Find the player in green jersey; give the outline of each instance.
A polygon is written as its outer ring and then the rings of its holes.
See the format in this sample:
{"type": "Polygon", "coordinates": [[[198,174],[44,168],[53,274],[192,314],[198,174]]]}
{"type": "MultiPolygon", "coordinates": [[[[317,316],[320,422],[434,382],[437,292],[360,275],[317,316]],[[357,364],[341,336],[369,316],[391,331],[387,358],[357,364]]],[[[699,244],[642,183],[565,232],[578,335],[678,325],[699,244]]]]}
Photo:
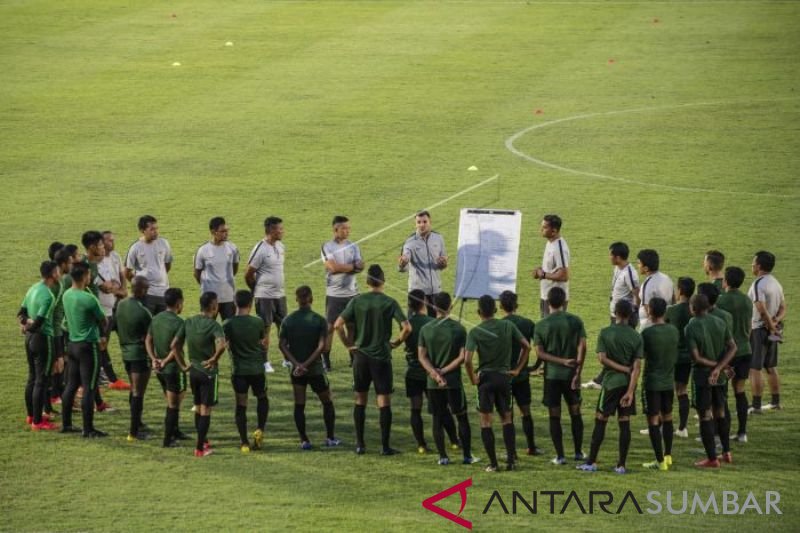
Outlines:
{"type": "Polygon", "coordinates": [[[300,440],[300,448],[307,451],[313,447],[306,431],[305,407],[308,385],[321,401],[326,432],[325,447],[336,447],[342,442],[335,436],[335,412],[330,387],[321,356],[326,344],[328,324],[325,318],[312,310],[313,295],[310,287],[304,285],[296,289],[295,294],[298,309],[285,318],[280,333],[280,349],[286,359],[292,365],[291,380],[294,397],[294,417],[300,440]]]}
{"type": "Polygon", "coordinates": [[[688,277],[680,277],[677,281],[677,302],[666,309],[665,321],[678,329],[679,333],[678,356],[675,368],[675,392],[678,401],[679,421],[678,428],[675,432],[675,436],[688,439],[688,430],[687,426],[690,408],[688,389],[692,367],[691,352],[686,341],[684,333],[685,327],[691,318],[689,300],[695,291],[695,283],[693,279],[688,277]]]}
{"type": "Polygon", "coordinates": [[[147,437],[146,433],[141,432],[144,397],[151,374],[151,362],[146,349],[145,342],[152,319],[152,315],[145,305],[145,298],[150,284],[145,276],[134,276],[131,285],[132,294],[118,303],[115,318],[115,327],[121,350],[124,364],[131,385],[130,394],[130,410],[131,416],[129,432],[127,439],[130,443],[147,437]]]}
{"type": "Polygon", "coordinates": [[[727,378],[724,371],[736,353],[736,345],[730,329],[724,320],[710,314],[710,305],[706,296],[701,294],[696,294],[689,300],[693,317],[685,327],[685,336],[692,354],[693,366],[693,401],[700,420],[700,431],[707,458],[694,464],[701,468],[719,468],[720,462],[716,454],[716,447],[714,438],[715,428],[719,436],[723,451],[722,461],[732,463],[729,442],[730,423],[724,415],[725,397],[727,378]]]}
{"type": "Polygon", "coordinates": [[[444,444],[445,418],[455,416],[458,421],[458,430],[463,453],[463,464],[472,464],[479,460],[471,455],[471,430],[467,414],[467,406],[461,376],[461,366],[465,359],[465,347],[467,335],[465,328],[450,317],[452,302],[450,295],[446,292],[440,292],[434,296],[433,304],[437,311],[437,318],[425,325],[418,333],[418,360],[422,368],[427,374],[426,385],[429,405],[433,416],[433,434],[439,457],[438,465],[446,465],[450,463],[444,444]]]}
{"type": "MultiPolygon", "coordinates": [[[[633,307],[629,301],[621,300],[615,304],[615,324],[602,329],[598,337],[597,348],[598,359],[604,369],[601,392],[598,400],[589,456],[584,464],[578,466],[577,469],[587,472],[596,472],[599,449],[604,439],[607,421],[616,412],[619,426],[619,457],[614,471],[619,474],[627,474],[626,461],[631,439],[630,416],[636,415],[635,400],[635,392],[640,372],[643,344],[641,335],[628,325],[630,316],[633,312],[633,307]]],[[[657,298],[653,297],[648,303],[648,313],[652,302],[657,298]]]]}
{"type": "Polygon", "coordinates": [[[250,443],[248,439],[247,420],[248,391],[251,390],[257,401],[257,428],[253,435],[253,448],[259,450],[262,446],[269,408],[265,368],[266,358],[266,333],[263,322],[259,317],[250,314],[253,304],[253,297],[251,291],[241,290],[235,293],[236,314],[222,323],[231,359],[232,369],[231,380],[236,399],[235,419],[240,438],[240,452],[250,453],[250,443]]]}
{"type": "Polygon", "coordinates": [[[545,363],[545,377],[542,403],[548,408],[550,432],[557,456],[550,462],[555,465],[565,465],[566,461],[564,454],[561,424],[561,402],[563,397],[569,409],[574,448],[574,457],[577,462],[585,459],[582,448],[584,426],[580,408],[582,401],[580,391],[580,378],[586,354],[586,334],[583,322],[579,317],[564,310],[566,295],[561,287],[555,287],[549,290],[547,300],[551,313],[538,323],[535,329],[533,345],[536,346],[538,358],[545,363]]]}

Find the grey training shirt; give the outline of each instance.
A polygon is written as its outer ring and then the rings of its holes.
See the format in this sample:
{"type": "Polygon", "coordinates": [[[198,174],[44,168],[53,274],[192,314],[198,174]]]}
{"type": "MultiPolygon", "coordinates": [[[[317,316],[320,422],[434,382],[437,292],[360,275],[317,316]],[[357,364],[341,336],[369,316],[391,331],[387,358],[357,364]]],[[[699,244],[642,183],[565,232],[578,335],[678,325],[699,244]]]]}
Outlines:
{"type": "Polygon", "coordinates": [[[218,246],[209,241],[199,247],[195,255],[194,268],[201,271],[200,283],[201,293],[212,291],[217,293],[219,303],[226,303],[233,302],[235,293],[234,270],[234,264],[240,263],[240,254],[235,244],[224,240],[218,246]]]}
{"type": "Polygon", "coordinates": [[[441,281],[440,268],[436,262],[438,258],[446,256],[445,244],[442,235],[432,230],[425,239],[415,232],[407,239],[403,246],[402,255],[409,257],[410,261],[406,266],[400,269],[401,272],[409,271],[408,291],[419,289],[428,295],[439,293],[441,289],[441,281]]]}
{"type": "Polygon", "coordinates": [[[130,246],[126,258],[126,268],[133,271],[135,276],[145,276],[149,283],[148,295],[162,297],[169,286],[169,282],[166,265],[171,264],[173,259],[170,245],[167,240],[160,237],[149,243],[145,242],[142,237],[130,246]]]}
{"type": "MultiPolygon", "coordinates": [[[[359,247],[348,240],[343,241],[339,243],[334,240],[330,240],[322,245],[321,254],[322,261],[326,261],[332,259],[337,263],[342,264],[352,264],[363,259],[362,258],[359,247]]],[[[358,294],[356,275],[354,272],[333,274],[333,273],[326,271],[326,295],[333,297],[352,297],[358,294]]]]}

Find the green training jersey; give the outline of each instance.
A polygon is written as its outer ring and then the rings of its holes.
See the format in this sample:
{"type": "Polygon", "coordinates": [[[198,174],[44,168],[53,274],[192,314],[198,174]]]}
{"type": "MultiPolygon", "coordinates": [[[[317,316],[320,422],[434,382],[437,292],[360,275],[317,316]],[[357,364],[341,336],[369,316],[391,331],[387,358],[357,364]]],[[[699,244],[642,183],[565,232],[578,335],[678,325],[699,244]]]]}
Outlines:
{"type": "Polygon", "coordinates": [[[642,381],[644,390],[659,391],[671,391],[674,387],[674,378],[675,366],[678,355],[679,331],[672,324],[654,324],[642,331],[643,346],[645,362],[642,381]]]}
{"type": "Polygon", "coordinates": [[[467,334],[466,348],[467,352],[478,352],[478,372],[496,372],[507,373],[511,367],[513,340],[520,340],[524,337],[511,321],[493,319],[484,320],[467,334]]]}
{"type": "MultiPolygon", "coordinates": [[[[697,349],[702,357],[714,361],[720,361],[724,354],[727,341],[732,339],[732,333],[724,320],[708,313],[702,316],[696,316],[691,319],[684,330],[690,350],[697,349]]],[[[700,385],[707,385],[712,368],[693,362],[693,376],[696,383],[700,385]]],[[[721,371],[716,385],[724,385],[727,381],[726,375],[721,371]]]]}
{"type": "Polygon", "coordinates": [[[432,317],[422,314],[414,314],[409,317],[409,322],[412,328],[412,331],[405,341],[405,355],[407,363],[406,378],[414,380],[423,381],[427,378],[427,374],[419,362],[418,355],[418,349],[419,333],[423,327],[434,320],[432,317]]]}
{"type": "Polygon", "coordinates": [[[178,334],[179,340],[184,341],[187,349],[190,365],[194,368],[209,375],[218,374],[218,365],[209,369],[203,367],[203,363],[213,357],[217,350],[217,341],[225,337],[222,326],[215,320],[202,314],[198,314],[185,320],[183,329],[178,334]]]}
{"type": "MultiPolygon", "coordinates": [[[[641,335],[627,324],[615,324],[602,329],[598,337],[596,353],[605,353],[607,358],[621,365],[632,368],[635,360],[643,357],[643,343],[641,335]]],[[[605,367],[603,372],[602,385],[603,389],[610,390],[628,386],[630,381],[630,374],[622,373],[609,367],[605,367]]]]}
{"type": "Polygon", "coordinates": [[[54,336],[63,335],[67,330],[66,320],[65,318],[63,306],[63,298],[64,294],[72,285],[72,276],[68,273],[62,273],[59,283],[59,295],[54,305],[53,312],[54,336]]]}
{"type": "Polygon", "coordinates": [[[719,293],[723,293],[724,289],[723,288],[723,278],[714,278],[711,283],[721,292],[719,293]]]}
{"type": "Polygon", "coordinates": [[[119,302],[115,316],[116,330],[122,354],[123,361],[144,361],[149,359],[145,346],[145,339],[151,324],[152,316],[141,300],[131,297],[127,297],[119,302]]]}
{"type": "Polygon", "coordinates": [[[265,333],[264,323],[260,318],[250,315],[236,315],[223,322],[223,330],[228,343],[228,349],[232,365],[232,375],[242,376],[251,375],[259,375],[264,373],[264,364],[266,360],[266,350],[263,344],[265,333]]]}
{"type": "MultiPolygon", "coordinates": [[[[535,328],[534,322],[529,319],[516,314],[504,316],[503,320],[507,320],[513,323],[517,328],[525,339],[530,343],[533,337],[535,328]]],[[[514,340],[512,347],[511,369],[514,369],[518,365],[521,352],[522,346],[518,341],[514,340]]],[[[529,375],[528,364],[521,371],[518,376],[512,378],[512,383],[523,382],[529,380],[529,375]]]]}
{"type": "MultiPolygon", "coordinates": [[[[162,360],[166,358],[170,353],[173,340],[177,337],[183,338],[182,332],[184,325],[184,320],[171,310],[166,310],[153,317],[149,327],[149,333],[152,338],[155,355],[157,359],[162,360]]],[[[163,374],[174,374],[181,371],[177,363],[174,359],[159,370],[163,374]]]]}
{"type": "Polygon", "coordinates": [[[55,337],[61,336],[63,332],[60,321],[63,320],[63,312],[61,315],[60,320],[56,313],[61,301],[63,290],[60,281],[49,288],[53,297],[53,303],[50,308],[49,313],[49,318],[53,331],[52,335],[55,337]]]}
{"type": "Polygon", "coordinates": [[[54,332],[52,317],[52,310],[55,300],[52,291],[43,281],[39,281],[29,288],[22,302],[21,306],[26,309],[28,317],[34,321],[39,318],[43,319],[40,331],[43,335],[53,336],[54,332]]]}
{"type": "MultiPolygon", "coordinates": [[[[279,337],[288,343],[291,354],[301,363],[307,361],[318,347],[320,340],[327,336],[327,323],[324,317],[315,312],[310,308],[301,308],[287,316],[282,323],[279,337]]],[[[307,369],[307,376],[316,376],[324,373],[321,357],[317,357],[307,369]]]]}
{"type": "Polygon", "coordinates": [[[738,289],[730,289],[721,295],[717,302],[717,307],[730,313],[732,317],[732,332],[734,340],[737,345],[737,351],[735,357],[749,356],[752,352],[751,346],[749,341],[751,329],[753,310],[753,304],[749,297],[738,289]]]}
{"type": "Polygon", "coordinates": [[[678,354],[678,358],[677,362],[680,364],[692,363],[691,354],[685,336],[685,328],[691,318],[690,308],[688,302],[680,302],[668,307],[665,316],[665,321],[678,329],[679,333],[678,354]]]}
{"type": "MultiPolygon", "coordinates": [[[[556,357],[568,359],[577,359],[579,342],[587,337],[583,322],[579,317],[564,311],[560,311],[551,314],[537,323],[534,333],[533,346],[541,346],[545,352],[556,357]]],[[[545,361],[545,379],[556,380],[572,380],[576,369],[545,361]]]]}
{"type": "Polygon", "coordinates": [[[348,323],[354,324],[355,334],[355,345],[360,353],[378,359],[391,359],[391,349],[390,342],[392,331],[392,320],[402,323],[406,318],[397,301],[380,292],[367,292],[359,295],[350,300],[340,317],[348,323]]]}
{"type": "Polygon", "coordinates": [[[99,287],[97,284],[99,274],[98,267],[98,263],[93,262],[88,259],[88,257],[84,257],[83,263],[87,268],[90,272],[90,280],[86,290],[90,291],[95,297],[99,297],[100,291],[99,287]]]}
{"type": "Polygon", "coordinates": [[[91,292],[70,288],[64,293],[63,300],[64,311],[70,342],[97,342],[100,337],[99,323],[106,317],[98,300],[91,292]]]}
{"type": "MultiPolygon", "coordinates": [[[[460,323],[448,317],[446,318],[438,318],[426,324],[419,332],[419,346],[425,347],[429,359],[435,368],[444,368],[459,356],[466,344],[467,334],[466,330],[460,323]]],[[[446,388],[462,388],[461,365],[443,376],[447,382],[446,388]]],[[[427,388],[432,389],[440,388],[432,378],[427,376],[427,388]]]]}

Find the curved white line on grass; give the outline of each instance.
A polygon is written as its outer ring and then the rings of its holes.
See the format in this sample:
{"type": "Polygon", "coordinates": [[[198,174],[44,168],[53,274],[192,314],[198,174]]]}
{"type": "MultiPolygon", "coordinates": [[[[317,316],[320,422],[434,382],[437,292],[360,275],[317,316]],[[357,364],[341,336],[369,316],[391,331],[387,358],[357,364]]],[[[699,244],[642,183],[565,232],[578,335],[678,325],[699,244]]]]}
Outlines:
{"type": "MultiPolygon", "coordinates": [[[[760,193],[678,186],[654,183],[570,168],[540,159],[525,153],[515,147],[514,143],[529,132],[548,127],[556,124],[603,116],[610,116],[634,113],[659,111],[691,107],[729,105],[747,102],[729,102],[701,102],[660,106],[654,106],[612,111],[581,114],[550,121],[528,127],[510,136],[505,142],[506,148],[515,155],[540,166],[551,169],[594,179],[614,181],[661,189],[683,192],[699,192],[721,194],[784,198],[796,198],[799,196],[775,193],[760,193]]],[[[791,97],[767,100],[752,100],[746,103],[759,102],[772,102],[790,100],[796,100],[798,97],[791,97]]]]}

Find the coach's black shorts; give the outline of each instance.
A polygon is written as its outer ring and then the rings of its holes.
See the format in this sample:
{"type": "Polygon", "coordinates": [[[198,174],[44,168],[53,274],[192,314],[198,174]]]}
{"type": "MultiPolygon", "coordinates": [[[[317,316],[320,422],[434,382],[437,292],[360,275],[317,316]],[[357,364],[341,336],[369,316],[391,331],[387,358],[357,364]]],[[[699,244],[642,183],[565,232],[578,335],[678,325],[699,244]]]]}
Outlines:
{"type": "Polygon", "coordinates": [[[582,401],[580,389],[571,389],[571,380],[559,380],[545,379],[544,383],[542,404],[549,408],[556,408],[561,406],[561,402],[562,396],[568,406],[580,405],[582,401]]]}
{"type": "Polygon", "coordinates": [[[354,297],[342,297],[326,296],[326,319],[329,324],[333,324],[346,307],[347,305],[354,297]]]}
{"type": "Polygon", "coordinates": [[[220,317],[223,321],[228,319],[232,317],[236,314],[236,307],[234,302],[219,302],[218,305],[218,313],[220,317]]]}
{"type": "Polygon", "coordinates": [[[254,396],[261,397],[266,392],[267,388],[266,375],[263,373],[260,374],[248,375],[235,375],[231,376],[231,381],[235,394],[247,394],[248,390],[252,390],[254,396]]]}
{"type": "Polygon", "coordinates": [[[322,393],[330,389],[329,381],[326,375],[323,372],[322,374],[312,375],[310,376],[306,374],[302,376],[297,376],[291,375],[291,383],[296,386],[310,386],[312,391],[317,394],[322,393]]]}
{"type": "Polygon", "coordinates": [[[751,369],[758,370],[777,367],[778,363],[778,343],[767,340],[770,334],[768,329],[764,328],[756,328],[751,331],[750,341],[752,352],[751,369]]]}
{"type": "Polygon", "coordinates": [[[532,401],[532,395],[530,383],[529,379],[517,381],[511,381],[511,392],[515,402],[520,407],[526,407],[531,405],[532,401]]]}
{"type": "Polygon", "coordinates": [[[193,395],[193,401],[195,405],[213,406],[217,404],[218,398],[218,374],[207,374],[195,368],[191,368],[189,373],[190,377],[190,382],[193,395]]]}
{"type": "Polygon", "coordinates": [[[179,371],[178,372],[166,374],[158,373],[157,377],[164,393],[169,392],[179,394],[185,391],[187,387],[186,373],[179,371]]]}
{"type": "Polygon", "coordinates": [[[370,384],[374,382],[375,393],[379,395],[385,395],[393,393],[393,377],[392,364],[390,359],[380,359],[368,356],[360,352],[356,351],[353,357],[353,388],[354,392],[369,392],[370,384]]]}
{"type": "Polygon", "coordinates": [[[602,388],[598,399],[596,411],[604,416],[608,417],[616,413],[619,417],[636,415],[635,399],[635,395],[630,405],[626,407],[621,406],[621,401],[627,390],[627,385],[609,390],[602,388]]]}
{"type": "Polygon", "coordinates": [[[736,357],[731,361],[730,365],[734,372],[734,379],[740,381],[748,379],[752,363],[752,353],[741,357],[736,357]]]}
{"type": "Polygon", "coordinates": [[[427,380],[422,378],[422,380],[410,378],[406,375],[405,380],[406,396],[410,398],[423,395],[427,387],[427,380]]]}
{"type": "Polygon", "coordinates": [[[123,361],[126,372],[129,376],[132,373],[145,373],[149,372],[151,368],[149,359],[142,360],[125,360],[123,361]]]}
{"type": "Polygon", "coordinates": [[[506,373],[496,372],[479,372],[478,395],[478,408],[479,412],[487,414],[492,412],[496,409],[499,414],[503,415],[511,410],[511,388],[510,377],[506,373]]]}
{"type": "Polygon", "coordinates": [[[154,316],[166,310],[166,305],[165,300],[163,296],[155,296],[149,294],[145,296],[145,306],[151,313],[154,316]]]}
{"type": "Polygon", "coordinates": [[[675,367],[674,378],[675,383],[685,385],[689,383],[692,367],[691,362],[686,362],[684,363],[676,363],[675,367]]]}
{"type": "Polygon", "coordinates": [[[699,411],[706,411],[710,409],[717,410],[724,409],[727,399],[727,385],[718,385],[714,386],[706,385],[699,385],[693,382],[692,399],[694,408],[699,411]]]}
{"type": "Polygon", "coordinates": [[[287,315],[287,304],[285,296],[280,298],[255,298],[256,314],[263,320],[264,324],[268,327],[274,324],[279,327],[283,320],[287,315]]]}
{"type": "Polygon", "coordinates": [[[467,407],[465,393],[463,387],[444,389],[446,388],[427,389],[428,403],[432,414],[443,415],[448,408],[452,414],[459,415],[465,412],[467,407]]]}
{"type": "Polygon", "coordinates": [[[674,389],[666,391],[645,390],[642,397],[643,409],[644,414],[651,417],[663,414],[670,414],[673,408],[674,394],[674,389]]]}

